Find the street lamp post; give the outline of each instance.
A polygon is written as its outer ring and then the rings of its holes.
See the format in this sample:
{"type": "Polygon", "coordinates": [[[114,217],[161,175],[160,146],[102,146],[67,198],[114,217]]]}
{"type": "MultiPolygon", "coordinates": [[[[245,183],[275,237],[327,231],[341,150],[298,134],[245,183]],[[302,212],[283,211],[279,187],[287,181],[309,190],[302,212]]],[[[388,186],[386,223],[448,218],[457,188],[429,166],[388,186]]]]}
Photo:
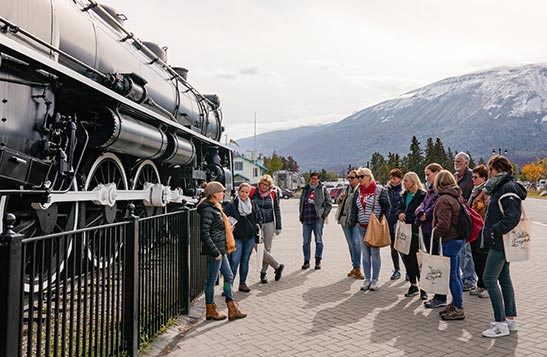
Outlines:
{"type": "MultiPolygon", "coordinates": [[[[492,153],[494,156],[497,152],[500,156],[502,154],[502,150],[501,147],[499,147],[496,152],[496,148],[493,149],[492,153]]],[[[506,154],[507,156],[508,152],[506,148],[504,148],[503,153],[505,156],[506,154]]]]}

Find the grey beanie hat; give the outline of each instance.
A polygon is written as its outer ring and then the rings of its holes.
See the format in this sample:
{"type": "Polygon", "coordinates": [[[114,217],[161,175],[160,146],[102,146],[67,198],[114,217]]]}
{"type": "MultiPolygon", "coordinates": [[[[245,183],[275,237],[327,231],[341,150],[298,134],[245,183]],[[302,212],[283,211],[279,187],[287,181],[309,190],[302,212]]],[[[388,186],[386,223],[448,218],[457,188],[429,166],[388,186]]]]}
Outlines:
{"type": "Polygon", "coordinates": [[[225,191],[225,187],[219,182],[215,181],[210,181],[212,182],[207,183],[206,188],[205,186],[204,193],[205,197],[209,197],[215,194],[216,193],[223,192],[225,191]]]}

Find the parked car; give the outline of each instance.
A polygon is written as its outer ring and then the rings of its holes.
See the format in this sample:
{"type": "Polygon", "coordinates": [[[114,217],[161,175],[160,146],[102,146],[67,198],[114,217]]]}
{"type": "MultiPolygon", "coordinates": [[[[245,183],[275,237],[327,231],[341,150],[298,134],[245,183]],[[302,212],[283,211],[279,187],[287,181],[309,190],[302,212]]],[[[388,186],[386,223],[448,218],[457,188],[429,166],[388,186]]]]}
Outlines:
{"type": "Polygon", "coordinates": [[[294,197],[294,192],[292,190],[286,189],[281,189],[281,193],[280,197],[285,198],[283,199],[288,199],[294,197]]]}
{"type": "Polygon", "coordinates": [[[345,187],[341,186],[339,187],[333,188],[329,190],[329,193],[331,198],[333,202],[335,202],[339,195],[343,192],[344,188],[345,187]]]}

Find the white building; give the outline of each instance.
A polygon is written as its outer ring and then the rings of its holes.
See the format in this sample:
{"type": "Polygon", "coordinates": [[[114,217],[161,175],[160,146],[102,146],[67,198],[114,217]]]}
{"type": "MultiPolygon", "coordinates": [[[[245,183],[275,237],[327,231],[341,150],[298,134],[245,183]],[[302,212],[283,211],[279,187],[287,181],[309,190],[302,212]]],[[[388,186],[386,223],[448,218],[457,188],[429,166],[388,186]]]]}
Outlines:
{"type": "Polygon", "coordinates": [[[236,187],[243,182],[256,183],[260,177],[264,175],[268,170],[263,164],[264,164],[262,156],[257,156],[252,151],[250,157],[240,154],[235,154],[234,159],[234,182],[236,187]]]}
{"type": "Polygon", "coordinates": [[[298,173],[293,172],[286,170],[280,170],[275,172],[274,173],[273,178],[275,184],[281,188],[287,188],[285,189],[295,190],[305,185],[304,178],[298,173]]]}

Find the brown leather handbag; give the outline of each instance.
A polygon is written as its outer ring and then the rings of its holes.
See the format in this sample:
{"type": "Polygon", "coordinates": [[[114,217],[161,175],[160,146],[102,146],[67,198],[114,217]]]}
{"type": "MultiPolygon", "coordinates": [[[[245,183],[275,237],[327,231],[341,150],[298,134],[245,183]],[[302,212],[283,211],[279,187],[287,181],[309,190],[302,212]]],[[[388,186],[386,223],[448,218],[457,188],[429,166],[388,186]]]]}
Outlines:
{"type": "Polygon", "coordinates": [[[373,204],[371,213],[366,231],[364,238],[364,242],[370,247],[379,248],[389,246],[391,242],[388,219],[384,216],[382,220],[378,220],[378,219],[374,213],[374,209],[376,201],[376,192],[375,192],[373,204]]]}

